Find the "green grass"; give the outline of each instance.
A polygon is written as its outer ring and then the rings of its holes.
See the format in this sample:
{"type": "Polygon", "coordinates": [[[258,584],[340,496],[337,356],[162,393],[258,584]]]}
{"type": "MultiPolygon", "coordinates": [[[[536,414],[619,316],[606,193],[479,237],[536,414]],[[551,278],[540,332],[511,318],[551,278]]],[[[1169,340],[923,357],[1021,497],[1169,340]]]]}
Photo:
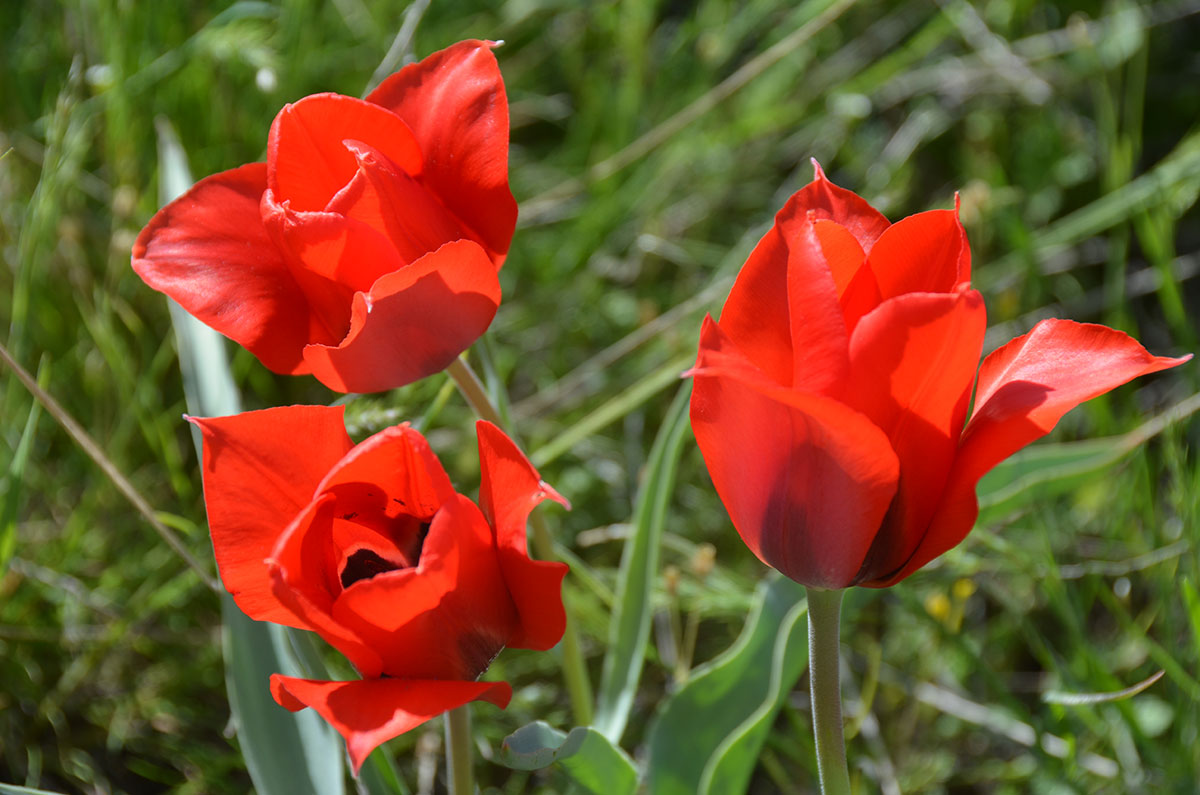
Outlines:
{"type": "MultiPolygon", "coordinates": [[[[706,311],[717,311],[738,266],[788,195],[811,178],[810,156],[893,218],[960,200],[997,345],[1048,314],[1121,326],[1161,355],[1196,350],[1200,259],[1200,64],[1194,3],[856,3],[811,35],[789,36],[833,4],[826,0],[675,3],[515,1],[428,4],[409,46],[418,57],[466,37],[505,39],[497,52],[512,104],[511,180],[523,217],[502,275],[505,301],[477,357],[512,396],[511,416],[546,478],[573,501],[573,513],[547,513],[555,537],[578,561],[567,594],[578,611],[594,684],[599,682],[622,535],[654,439],[706,311]]],[[[129,246],[158,204],[155,118],[174,124],[197,177],[261,158],[271,118],[282,104],[319,90],[361,95],[404,21],[405,4],[363,0],[164,4],[74,0],[0,6],[0,318],[5,346],[82,425],[198,559],[212,562],[167,305],[129,270],[129,246]]],[[[866,792],[1191,792],[1200,776],[1200,575],[1198,427],[1184,420],[1119,462],[979,526],[964,545],[892,590],[851,592],[843,620],[852,770],[866,792]],[[1165,678],[1129,700],[1073,705],[1045,702],[1045,692],[1115,692],[1165,669],[1165,678]]],[[[220,602],[7,369],[0,373],[0,781],[72,792],[241,792],[251,787],[228,723],[219,640],[220,602]]],[[[761,566],[738,540],[688,439],[667,511],[660,564],[680,569],[677,597],[657,588],[654,605],[700,618],[695,662],[714,658],[738,636],[761,566]],[[701,584],[690,563],[698,543],[715,545],[717,567],[701,584]]],[[[478,709],[475,727],[491,746],[535,718],[568,730],[569,708],[553,655],[506,651],[493,669],[518,687],[509,710],[478,709]]],[[[1195,363],[1126,387],[1067,416],[1053,441],[1121,434],[1200,388],[1195,363]]],[[[754,792],[814,792],[815,768],[803,681],[776,720],[750,785],[754,792]]],[[[276,377],[238,350],[233,369],[248,408],[336,399],[312,379],[276,377]]],[[[348,412],[359,438],[391,421],[422,416],[443,385],[440,376],[393,393],[354,400],[348,412]]],[[[466,405],[453,394],[427,428],[458,486],[469,491],[476,479],[466,405]]],[[[640,749],[654,704],[671,686],[674,662],[654,631],[625,748],[640,749]]],[[[561,789],[562,778],[480,764],[480,782],[507,792],[561,789]]],[[[420,730],[385,747],[413,787],[420,730]]]]}

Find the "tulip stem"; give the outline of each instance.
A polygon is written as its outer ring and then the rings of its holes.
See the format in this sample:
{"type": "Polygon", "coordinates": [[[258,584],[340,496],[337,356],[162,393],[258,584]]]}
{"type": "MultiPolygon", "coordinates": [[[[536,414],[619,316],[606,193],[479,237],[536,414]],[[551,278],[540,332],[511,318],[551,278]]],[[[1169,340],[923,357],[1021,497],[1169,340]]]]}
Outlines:
{"type": "MultiPolygon", "coordinates": [[[[575,722],[581,726],[591,725],[592,719],[593,694],[574,619],[568,605],[564,602],[566,622],[562,645],[564,680],[571,702],[575,722]]],[[[482,383],[464,357],[457,357],[445,370],[478,417],[503,428],[504,424],[482,383]]],[[[532,544],[536,557],[543,560],[554,560],[553,541],[544,518],[535,510],[529,517],[532,534],[532,544]]]]}
{"type": "Polygon", "coordinates": [[[816,751],[822,795],[851,795],[845,748],[840,690],[839,651],[840,611],[844,590],[828,590],[808,588],[809,663],[811,700],[816,751]]]}
{"type": "Polygon", "coordinates": [[[472,766],[473,756],[471,742],[469,703],[447,711],[445,715],[446,754],[448,782],[449,795],[473,795],[474,787],[472,766]]]}

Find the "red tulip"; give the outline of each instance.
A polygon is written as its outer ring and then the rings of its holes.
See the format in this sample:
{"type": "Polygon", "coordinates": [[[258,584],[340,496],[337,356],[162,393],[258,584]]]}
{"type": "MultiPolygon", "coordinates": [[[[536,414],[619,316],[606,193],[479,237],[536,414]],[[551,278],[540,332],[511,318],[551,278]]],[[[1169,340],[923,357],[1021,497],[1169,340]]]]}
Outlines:
{"type": "Polygon", "coordinates": [[[332,390],[360,392],[380,391],[409,383],[443,369],[487,329],[501,300],[497,274],[509,247],[518,211],[507,182],[508,112],[504,85],[489,42],[464,41],[394,73],[364,100],[328,93],[309,96],[282,108],[270,129],[266,163],[254,163],[208,177],[161,210],[141,232],[133,248],[132,267],[150,286],[169,295],[200,320],[246,347],[275,373],[312,374],[332,390]]]}
{"type": "Polygon", "coordinates": [[[455,491],[423,436],[406,424],[389,428],[354,446],[343,428],[343,408],[293,406],[210,419],[192,419],[203,434],[203,478],[210,529],[221,579],[241,609],[251,618],[314,631],[349,658],[363,678],[355,681],[317,681],[273,674],[270,687],[277,702],[293,711],[312,706],[346,738],[355,770],[377,745],[463,703],[481,698],[504,708],[512,695],[508,683],[477,680],[504,646],[548,650],[562,637],[566,621],[560,593],[565,564],[530,560],[526,552],[525,523],[529,512],[545,497],[567,503],[545,483],[512,441],[493,424],[477,422],[482,477],[479,506],[455,491]]]}
{"type": "Polygon", "coordinates": [[[741,270],[718,322],[709,317],[703,323],[691,407],[692,427],[718,493],[744,541],[763,562],[802,584],[828,589],[891,586],[963,540],[978,515],[975,487],[980,477],[1006,457],[1050,431],[1067,410],[1138,376],[1175,366],[1188,360],[1152,356],[1127,334],[1097,325],[1050,319],[990,354],[976,371],[984,339],[985,311],[981,295],[970,287],[970,252],[956,211],[934,210],[891,223],[855,194],[831,184],[818,167],[814,181],[791,197],[741,270]],[[976,399],[968,420],[973,385],[976,399]]]}

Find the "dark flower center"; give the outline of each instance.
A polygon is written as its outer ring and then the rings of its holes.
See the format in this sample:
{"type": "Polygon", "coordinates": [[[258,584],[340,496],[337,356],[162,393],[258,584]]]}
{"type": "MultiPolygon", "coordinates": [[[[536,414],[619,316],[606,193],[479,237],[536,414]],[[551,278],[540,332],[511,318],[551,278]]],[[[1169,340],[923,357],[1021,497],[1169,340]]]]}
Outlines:
{"type": "Polygon", "coordinates": [[[387,560],[371,549],[359,549],[350,555],[347,559],[341,573],[340,578],[343,589],[358,581],[371,578],[383,572],[398,570],[398,566],[387,560]]]}

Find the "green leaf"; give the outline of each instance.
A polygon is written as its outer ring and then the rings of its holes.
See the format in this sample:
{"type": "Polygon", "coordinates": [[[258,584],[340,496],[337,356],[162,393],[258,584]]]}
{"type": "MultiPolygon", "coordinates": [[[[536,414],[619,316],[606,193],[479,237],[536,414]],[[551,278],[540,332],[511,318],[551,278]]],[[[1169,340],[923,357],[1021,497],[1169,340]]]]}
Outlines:
{"type": "Polygon", "coordinates": [[[806,610],[803,586],[777,575],[757,589],[754,608],[740,637],[725,653],[695,671],[691,679],[666,702],[651,729],[648,742],[647,791],[656,795],[686,795],[745,791],[766,736],[786,696],[807,665],[806,610]]]}
{"type": "Polygon", "coordinates": [[[627,723],[643,665],[652,617],[651,591],[659,568],[659,554],[666,516],[684,440],[689,426],[687,415],[692,384],[689,380],[679,390],[653,443],[641,487],[635,502],[632,534],[625,544],[618,576],[613,614],[609,624],[608,651],[605,658],[593,726],[612,742],[619,743],[627,723]]]}
{"type": "MultiPolygon", "coordinates": [[[[17,518],[21,500],[23,477],[42,408],[41,401],[33,400],[21,435],[7,469],[0,481],[0,577],[2,577],[16,548],[16,538],[17,518]]],[[[44,360],[38,371],[38,384],[44,388],[49,379],[49,369],[44,360]]]]}
{"type": "Polygon", "coordinates": [[[977,492],[980,508],[979,522],[985,523],[1032,501],[1068,491],[1087,477],[1111,465],[1149,439],[1200,409],[1200,394],[1195,394],[1124,435],[1082,441],[1039,445],[1025,449],[1002,462],[980,480],[977,492]]]}
{"type": "MultiPolygon", "coordinates": [[[[294,676],[315,675],[303,670],[292,652],[285,627],[253,621],[243,614],[228,594],[222,594],[223,640],[227,692],[243,756],[259,795],[340,795],[344,790],[342,739],[312,710],[292,713],[277,705],[269,692],[269,677],[273,672],[294,676]]],[[[240,411],[240,399],[230,371],[223,338],[170,301],[170,305],[189,411],[201,416],[230,415],[240,411]]],[[[161,199],[164,204],[184,192],[191,183],[186,156],[169,122],[158,119],[161,199]]],[[[195,431],[193,437],[200,455],[200,438],[195,431]]]]}
{"type": "Polygon", "coordinates": [[[556,729],[541,721],[537,721],[518,730],[505,739],[497,758],[501,764],[516,770],[538,770],[557,763],[577,785],[596,795],[622,795],[635,792],[637,784],[637,772],[632,761],[625,752],[592,727],[576,727],[568,734],[556,729]]]}
{"type": "Polygon", "coordinates": [[[58,793],[51,791],[29,788],[8,784],[0,783],[0,795],[61,795],[58,793]]]}

